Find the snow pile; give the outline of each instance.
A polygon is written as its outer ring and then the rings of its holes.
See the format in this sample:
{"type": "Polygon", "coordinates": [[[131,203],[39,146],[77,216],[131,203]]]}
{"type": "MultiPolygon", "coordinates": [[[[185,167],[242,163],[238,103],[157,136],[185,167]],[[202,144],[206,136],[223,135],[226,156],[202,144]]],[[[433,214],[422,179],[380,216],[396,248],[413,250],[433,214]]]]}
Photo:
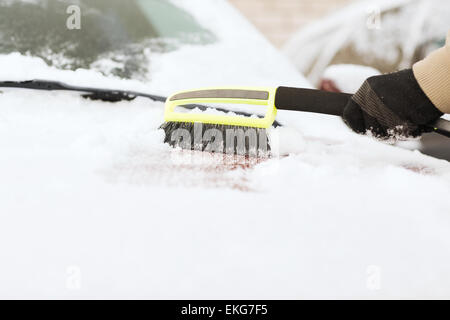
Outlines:
{"type": "Polygon", "coordinates": [[[353,93],[357,91],[366,79],[372,76],[380,75],[379,71],[371,67],[363,66],[359,65],[341,64],[333,65],[326,68],[322,77],[323,80],[331,80],[341,92],[353,93]]]}
{"type": "Polygon", "coordinates": [[[302,73],[307,75],[308,79],[315,84],[319,83],[325,69],[329,65],[335,63],[353,63],[373,66],[383,72],[390,72],[411,67],[413,63],[422,58],[444,44],[445,36],[450,28],[449,18],[450,12],[449,2],[445,0],[361,0],[352,2],[344,8],[299,30],[285,45],[283,51],[302,73]]]}
{"type": "MultiPolygon", "coordinates": [[[[273,130],[271,138],[283,155],[277,158],[258,160],[173,150],[163,143],[163,131],[158,129],[163,119],[163,104],[141,99],[113,104],[85,100],[72,93],[4,90],[0,95],[0,253],[3,262],[0,267],[0,297],[77,298],[340,298],[450,297],[450,235],[450,163],[352,134],[338,118],[311,114],[280,111],[277,118],[286,127],[273,130]]],[[[221,43],[203,48],[191,46],[159,57],[150,84],[106,78],[91,70],[61,71],[48,67],[39,60],[13,54],[0,57],[0,79],[49,78],[76,84],[125,88],[165,94],[181,88],[237,82],[236,84],[288,84],[302,86],[304,80],[289,69],[288,62],[274,63],[282,58],[256,39],[246,52],[233,52],[243,46],[245,24],[237,17],[231,20],[219,19],[221,43]],[[240,24],[239,34],[230,41],[229,24],[240,24]],[[260,63],[271,56],[274,66],[260,63]]],[[[214,10],[235,17],[222,0],[210,7],[199,1],[193,1],[192,11],[214,10]]]]}
{"type": "MultiPolygon", "coordinates": [[[[398,63],[401,60],[401,68],[409,67],[414,60],[414,55],[419,53],[425,55],[431,51],[436,49],[436,42],[444,39],[450,27],[448,18],[450,15],[450,7],[447,0],[431,0],[427,1],[413,0],[406,5],[400,7],[396,10],[383,14],[380,18],[379,27],[374,27],[369,30],[363,27],[355,28],[349,40],[358,52],[366,57],[368,61],[373,61],[377,59],[381,59],[392,64],[398,63]]],[[[366,16],[358,19],[361,26],[369,21],[366,16]]]]}

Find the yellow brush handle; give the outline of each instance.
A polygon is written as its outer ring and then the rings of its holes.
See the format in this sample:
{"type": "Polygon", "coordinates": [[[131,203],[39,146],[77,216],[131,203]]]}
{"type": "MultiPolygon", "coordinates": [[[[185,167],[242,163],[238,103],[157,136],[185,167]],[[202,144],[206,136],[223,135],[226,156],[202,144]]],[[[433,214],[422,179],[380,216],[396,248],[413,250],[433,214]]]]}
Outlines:
{"type": "Polygon", "coordinates": [[[165,122],[180,122],[214,124],[261,128],[269,128],[275,120],[277,112],[275,105],[276,88],[248,87],[218,87],[214,88],[205,88],[179,92],[171,96],[166,100],[165,111],[165,122]],[[264,118],[221,115],[202,113],[178,113],[174,111],[177,106],[192,104],[207,104],[209,103],[238,104],[243,104],[263,106],[267,106],[267,111],[264,118]]]}

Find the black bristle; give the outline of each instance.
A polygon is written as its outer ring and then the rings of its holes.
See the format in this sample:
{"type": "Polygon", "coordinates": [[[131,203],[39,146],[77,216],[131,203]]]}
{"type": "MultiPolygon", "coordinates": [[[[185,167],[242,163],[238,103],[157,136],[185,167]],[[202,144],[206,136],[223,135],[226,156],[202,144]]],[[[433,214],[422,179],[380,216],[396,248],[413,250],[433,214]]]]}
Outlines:
{"type": "Polygon", "coordinates": [[[159,127],[165,131],[165,138],[164,142],[169,144],[174,147],[180,147],[184,149],[220,153],[232,154],[250,156],[256,157],[269,155],[270,149],[267,130],[262,128],[247,127],[224,125],[183,122],[167,122],[159,127]]]}

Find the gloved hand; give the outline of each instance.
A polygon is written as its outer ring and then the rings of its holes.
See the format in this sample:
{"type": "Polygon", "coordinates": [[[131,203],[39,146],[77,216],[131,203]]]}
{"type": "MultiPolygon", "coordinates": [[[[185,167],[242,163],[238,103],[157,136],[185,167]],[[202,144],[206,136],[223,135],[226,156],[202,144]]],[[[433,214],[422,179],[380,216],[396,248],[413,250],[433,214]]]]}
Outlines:
{"type": "Polygon", "coordinates": [[[358,133],[363,134],[370,132],[377,138],[384,139],[403,137],[417,137],[429,131],[426,126],[441,117],[444,114],[438,110],[424,93],[417,82],[411,69],[408,69],[385,75],[371,77],[367,79],[358,91],[351,99],[344,110],[343,117],[348,126],[358,133]]]}

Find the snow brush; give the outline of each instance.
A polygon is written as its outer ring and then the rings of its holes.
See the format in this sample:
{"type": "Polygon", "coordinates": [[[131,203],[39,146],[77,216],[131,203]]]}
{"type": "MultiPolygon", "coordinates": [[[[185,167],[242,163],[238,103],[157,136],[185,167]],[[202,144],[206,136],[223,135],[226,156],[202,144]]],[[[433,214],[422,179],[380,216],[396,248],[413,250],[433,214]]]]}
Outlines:
{"type": "MultiPolygon", "coordinates": [[[[175,147],[186,149],[244,155],[266,155],[270,153],[269,137],[267,131],[274,123],[278,109],[283,110],[310,112],[338,116],[342,116],[345,107],[352,94],[331,92],[312,89],[306,89],[286,87],[270,88],[237,88],[211,88],[192,90],[175,93],[167,99],[165,107],[165,122],[161,127],[165,132],[165,142],[175,147]],[[217,103],[224,104],[244,104],[267,108],[264,118],[259,116],[245,117],[230,113],[225,115],[214,113],[196,113],[176,112],[176,108],[180,106],[191,106],[217,103]]],[[[450,121],[440,119],[430,126],[431,131],[450,137],[450,121]]]]}
{"type": "MultiPolygon", "coordinates": [[[[277,109],[318,113],[341,116],[351,94],[330,92],[311,89],[305,89],[284,87],[272,88],[214,88],[186,91],[177,93],[168,98],[141,92],[100,88],[73,86],[62,82],[47,80],[28,80],[26,81],[0,81],[0,88],[14,88],[53,91],[69,91],[82,93],[83,98],[108,102],[131,101],[138,97],[148,98],[153,101],[166,103],[165,114],[165,122],[161,127],[166,131],[165,141],[173,146],[180,146],[184,148],[205,151],[215,151],[241,154],[270,153],[270,148],[268,141],[267,129],[281,125],[275,120],[277,109]],[[211,103],[244,104],[267,107],[266,114],[263,118],[247,112],[235,111],[231,114],[229,109],[203,105],[211,103]],[[214,110],[216,114],[202,113],[178,113],[174,111],[177,106],[189,110],[199,109],[201,111],[214,110]],[[228,115],[217,115],[218,110],[228,115]]],[[[439,119],[429,127],[430,131],[450,137],[450,121],[439,119]]]]}

